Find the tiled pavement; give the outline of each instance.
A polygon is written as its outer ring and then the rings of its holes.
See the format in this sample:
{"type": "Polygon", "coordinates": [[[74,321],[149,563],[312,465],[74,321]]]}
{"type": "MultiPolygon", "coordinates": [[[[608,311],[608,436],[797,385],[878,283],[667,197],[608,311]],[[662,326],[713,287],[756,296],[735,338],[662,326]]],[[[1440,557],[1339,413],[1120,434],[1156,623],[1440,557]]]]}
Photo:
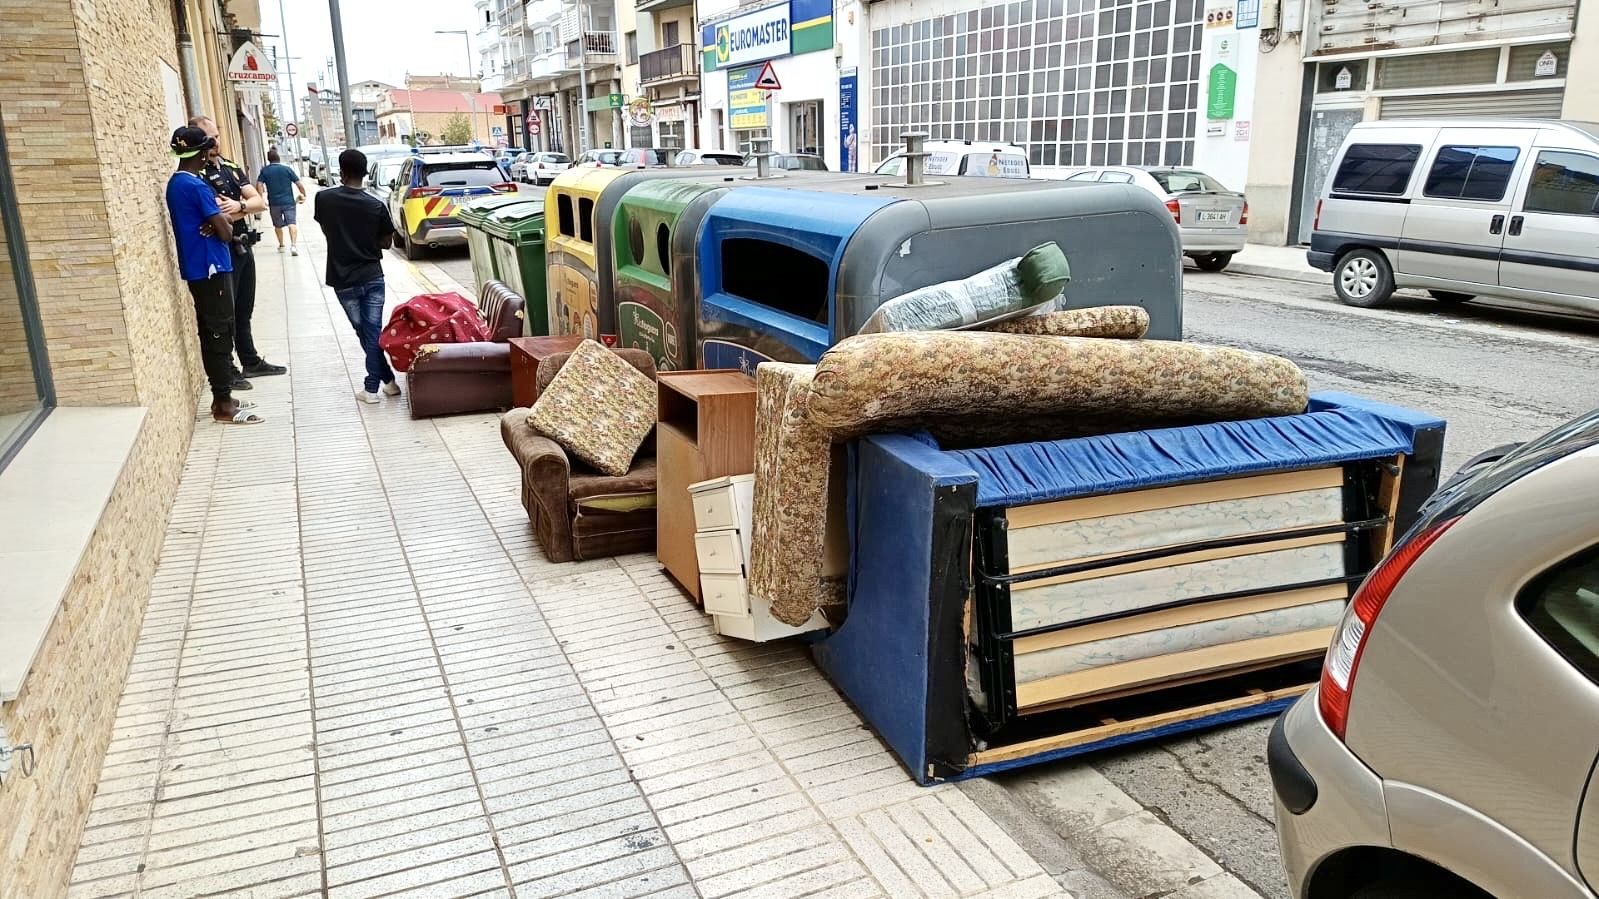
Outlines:
{"type": "MultiPolygon", "coordinates": [[[[320,242],[311,234],[305,256],[261,253],[256,332],[268,356],[291,365],[290,377],[260,380],[251,395],[270,422],[253,428],[197,424],[145,620],[74,874],[71,896],[455,896],[710,897],[1062,895],[1054,879],[960,789],[918,787],[796,647],[723,640],[646,556],[563,565],[544,562],[517,499],[517,478],[490,415],[411,422],[403,400],[363,407],[351,397],[362,370],[356,340],[329,292],[319,286],[320,242]]],[[[390,300],[419,291],[406,266],[389,261],[390,300]]]]}

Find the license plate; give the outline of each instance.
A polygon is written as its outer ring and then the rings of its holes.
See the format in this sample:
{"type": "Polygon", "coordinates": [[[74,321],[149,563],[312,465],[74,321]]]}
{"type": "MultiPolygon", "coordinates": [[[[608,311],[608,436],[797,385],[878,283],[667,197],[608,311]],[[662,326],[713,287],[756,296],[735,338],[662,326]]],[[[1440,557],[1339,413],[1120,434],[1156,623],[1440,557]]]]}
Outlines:
{"type": "Polygon", "coordinates": [[[1230,218],[1230,213],[1226,211],[1199,211],[1197,217],[1198,223],[1227,223],[1230,218]]]}

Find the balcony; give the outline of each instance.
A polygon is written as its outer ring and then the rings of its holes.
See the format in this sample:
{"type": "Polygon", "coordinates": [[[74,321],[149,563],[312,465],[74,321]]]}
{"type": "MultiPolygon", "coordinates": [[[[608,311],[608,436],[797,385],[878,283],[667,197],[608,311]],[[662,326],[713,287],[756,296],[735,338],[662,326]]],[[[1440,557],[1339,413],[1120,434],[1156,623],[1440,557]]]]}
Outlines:
{"type": "Polygon", "coordinates": [[[636,10],[640,12],[658,11],[693,5],[693,0],[636,0],[635,5],[636,10]]]}
{"type": "Polygon", "coordinates": [[[519,2],[510,4],[496,11],[495,23],[503,35],[509,36],[521,33],[525,30],[526,22],[523,5],[519,2]]]}
{"type": "Polygon", "coordinates": [[[566,65],[569,70],[576,70],[580,63],[589,67],[617,64],[616,34],[612,32],[602,32],[590,31],[583,33],[581,39],[570,40],[566,44],[566,65]]]}
{"type": "Polygon", "coordinates": [[[698,80],[698,67],[694,46],[687,44],[678,44],[643,54],[639,58],[641,85],[658,85],[680,80],[698,80]]]}

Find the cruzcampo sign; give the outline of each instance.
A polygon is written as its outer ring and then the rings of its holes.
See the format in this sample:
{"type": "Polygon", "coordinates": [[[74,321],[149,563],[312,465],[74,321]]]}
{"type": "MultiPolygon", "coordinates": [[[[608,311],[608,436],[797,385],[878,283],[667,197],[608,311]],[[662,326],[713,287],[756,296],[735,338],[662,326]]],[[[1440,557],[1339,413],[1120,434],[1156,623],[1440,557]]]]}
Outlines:
{"type": "Polygon", "coordinates": [[[713,71],[786,56],[831,49],[834,45],[832,23],[832,0],[789,0],[783,3],[767,6],[720,21],[702,26],[703,70],[713,71]]]}
{"type": "Polygon", "coordinates": [[[1207,90],[1207,118],[1211,120],[1225,120],[1234,118],[1237,73],[1224,64],[1218,63],[1211,66],[1209,72],[1207,90]]]}

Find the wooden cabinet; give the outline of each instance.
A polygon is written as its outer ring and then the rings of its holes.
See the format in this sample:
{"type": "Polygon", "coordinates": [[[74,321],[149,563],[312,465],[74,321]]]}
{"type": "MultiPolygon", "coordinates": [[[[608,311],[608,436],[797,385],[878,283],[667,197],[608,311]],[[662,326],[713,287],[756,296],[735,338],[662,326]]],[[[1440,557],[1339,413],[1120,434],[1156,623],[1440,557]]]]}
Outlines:
{"type": "Polygon", "coordinates": [[[677,371],[658,374],[657,479],[657,557],[671,576],[699,602],[701,597],[700,573],[696,555],[696,517],[689,485],[715,478],[753,473],[756,386],[752,378],[740,371],[677,371]]]}
{"type": "Polygon", "coordinates": [[[537,382],[537,370],[542,361],[552,355],[575,350],[582,340],[580,336],[513,337],[509,341],[513,404],[517,407],[531,407],[538,397],[537,382]]]}

